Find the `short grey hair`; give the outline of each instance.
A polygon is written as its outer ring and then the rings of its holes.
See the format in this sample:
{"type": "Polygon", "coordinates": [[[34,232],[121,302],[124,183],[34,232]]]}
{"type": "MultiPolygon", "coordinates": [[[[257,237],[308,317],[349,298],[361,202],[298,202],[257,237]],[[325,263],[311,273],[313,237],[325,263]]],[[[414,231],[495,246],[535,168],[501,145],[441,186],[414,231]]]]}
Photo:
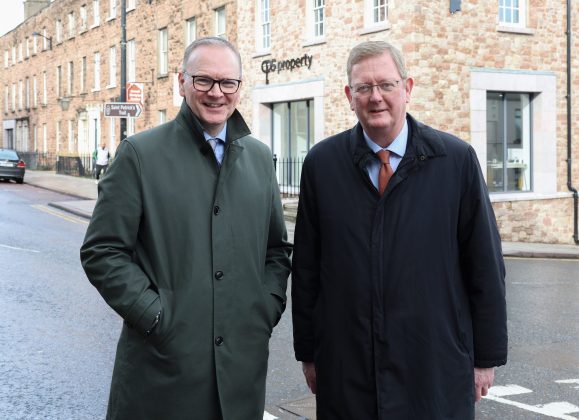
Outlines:
{"type": "Polygon", "coordinates": [[[235,46],[231,43],[223,38],[217,37],[206,37],[195,40],[191,43],[185,50],[183,58],[182,67],[183,72],[187,71],[186,65],[187,65],[189,58],[193,51],[199,47],[204,46],[211,46],[224,47],[230,49],[235,55],[237,59],[239,65],[240,77],[241,79],[242,70],[241,57],[239,52],[235,46]]]}
{"type": "Polygon", "coordinates": [[[348,84],[351,84],[351,77],[352,67],[356,64],[368,58],[377,56],[387,52],[393,60],[402,79],[407,79],[407,72],[402,54],[396,47],[384,41],[366,41],[355,46],[350,52],[347,63],[347,68],[348,84]]]}

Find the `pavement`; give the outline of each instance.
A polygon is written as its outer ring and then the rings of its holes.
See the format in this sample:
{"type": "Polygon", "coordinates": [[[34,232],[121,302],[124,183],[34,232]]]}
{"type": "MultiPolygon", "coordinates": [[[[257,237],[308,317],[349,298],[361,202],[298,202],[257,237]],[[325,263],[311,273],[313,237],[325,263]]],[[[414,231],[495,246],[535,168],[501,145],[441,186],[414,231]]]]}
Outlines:
{"type": "MultiPolygon", "coordinates": [[[[24,182],[27,184],[68,195],[72,199],[49,203],[50,206],[90,220],[95,205],[98,193],[97,186],[94,179],[57,174],[53,171],[41,171],[27,170],[24,182]]],[[[553,244],[518,242],[502,242],[504,256],[514,257],[579,259],[579,246],[570,244],[553,244]]],[[[293,241],[294,224],[291,216],[288,216],[286,222],[291,241],[293,241]]],[[[295,207],[296,200],[284,200],[284,202],[295,207]]]]}

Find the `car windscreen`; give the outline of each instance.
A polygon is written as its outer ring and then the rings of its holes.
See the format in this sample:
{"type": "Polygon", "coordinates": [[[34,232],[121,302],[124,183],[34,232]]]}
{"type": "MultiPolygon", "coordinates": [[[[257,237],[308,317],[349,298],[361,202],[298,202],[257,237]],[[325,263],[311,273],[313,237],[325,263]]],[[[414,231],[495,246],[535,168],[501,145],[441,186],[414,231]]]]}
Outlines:
{"type": "Polygon", "coordinates": [[[16,152],[12,150],[0,150],[0,160],[19,160],[16,152]]]}

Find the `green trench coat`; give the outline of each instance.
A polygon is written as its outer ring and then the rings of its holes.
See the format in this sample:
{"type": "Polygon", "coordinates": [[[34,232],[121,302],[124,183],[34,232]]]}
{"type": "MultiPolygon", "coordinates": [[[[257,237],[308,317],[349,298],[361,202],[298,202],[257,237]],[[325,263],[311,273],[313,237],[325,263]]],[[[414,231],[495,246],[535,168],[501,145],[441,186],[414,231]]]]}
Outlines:
{"type": "Polygon", "coordinates": [[[89,279],[106,301],[125,321],[118,344],[110,394],[107,419],[218,419],[220,410],[224,419],[254,420],[263,418],[269,338],[285,307],[287,279],[290,268],[291,245],[288,241],[271,152],[266,145],[249,136],[249,130],[237,110],[227,122],[227,150],[221,168],[217,165],[212,151],[203,137],[201,127],[184,101],[176,120],[132,137],[121,143],[110,169],[99,185],[99,196],[81,251],[82,264],[89,279]],[[163,314],[150,337],[145,334],[160,309],[163,314]]]}

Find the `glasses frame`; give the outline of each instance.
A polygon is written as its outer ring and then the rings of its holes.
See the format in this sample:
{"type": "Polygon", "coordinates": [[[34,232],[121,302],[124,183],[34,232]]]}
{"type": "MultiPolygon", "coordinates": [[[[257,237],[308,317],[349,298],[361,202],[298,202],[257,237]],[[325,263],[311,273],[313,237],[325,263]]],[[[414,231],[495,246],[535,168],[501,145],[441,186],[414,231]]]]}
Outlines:
{"type": "Polygon", "coordinates": [[[383,94],[388,94],[394,91],[398,87],[399,87],[401,82],[405,80],[405,78],[400,78],[402,79],[384,81],[380,83],[376,84],[369,84],[363,83],[356,86],[349,85],[354,93],[360,96],[370,96],[373,92],[375,87],[379,87],[379,92],[383,94]],[[385,90],[380,86],[386,83],[392,83],[395,85],[389,90],[385,90]],[[367,86],[371,89],[367,92],[360,92],[356,90],[363,86],[367,86]]]}
{"type": "Polygon", "coordinates": [[[237,93],[241,85],[242,80],[236,79],[221,79],[217,80],[207,76],[201,75],[192,75],[185,71],[184,70],[183,74],[191,77],[192,81],[193,88],[198,91],[206,93],[212,90],[216,83],[219,87],[220,91],[225,95],[231,95],[237,93]],[[204,90],[205,89],[199,89],[195,84],[195,78],[202,78],[207,79],[212,81],[211,85],[208,89],[204,90]],[[232,92],[224,92],[221,83],[226,81],[233,81],[237,82],[237,89],[232,92]]]}

